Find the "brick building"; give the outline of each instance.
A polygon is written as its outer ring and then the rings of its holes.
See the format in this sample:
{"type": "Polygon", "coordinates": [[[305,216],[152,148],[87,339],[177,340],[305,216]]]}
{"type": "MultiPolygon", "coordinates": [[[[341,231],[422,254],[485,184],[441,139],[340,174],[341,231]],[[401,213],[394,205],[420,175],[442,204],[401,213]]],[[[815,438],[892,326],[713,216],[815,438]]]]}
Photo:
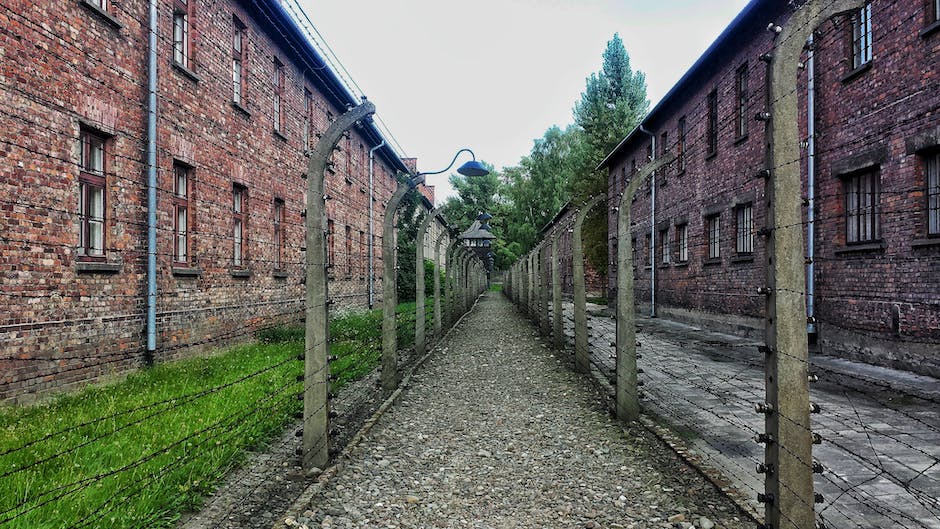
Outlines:
{"type": "MultiPolygon", "coordinates": [[[[560,229],[559,252],[562,290],[564,295],[568,297],[573,296],[573,265],[572,230],[576,219],[577,211],[568,201],[540,231],[541,238],[549,240],[556,231],[560,229]]],[[[584,267],[586,296],[604,296],[606,287],[606,278],[585,258],[584,267]]],[[[602,203],[596,207],[604,207],[602,203]]]]}
{"type": "MultiPolygon", "coordinates": [[[[156,362],[250,337],[259,326],[302,318],[306,149],[336,116],[358,102],[318,54],[278,0],[160,0],[158,4],[156,105],[157,239],[156,350],[146,351],[148,209],[148,1],[72,0],[53,2],[6,0],[0,7],[0,186],[0,400],[16,400],[139,367],[151,355],[156,362]]],[[[381,292],[381,220],[398,172],[409,170],[370,121],[356,126],[340,143],[326,181],[331,294],[339,308],[366,307],[369,299],[369,245],[374,249],[374,292],[381,292]],[[374,239],[370,242],[370,210],[373,215],[374,239]]]]}
{"type": "MultiPolygon", "coordinates": [[[[806,206],[804,231],[815,256],[807,277],[815,282],[809,331],[824,352],[940,375],[940,128],[938,76],[940,69],[940,4],[935,1],[872,0],[863,10],[819,22],[797,84],[801,111],[801,159],[783,162],[801,164],[805,204],[815,203],[813,220],[806,206]]],[[[679,158],[640,187],[633,205],[637,300],[641,310],[650,311],[651,291],[655,283],[655,311],[661,315],[757,331],[763,328],[764,298],[756,292],[764,281],[764,239],[757,230],[765,225],[765,180],[757,175],[766,167],[766,124],[754,118],[768,107],[767,63],[760,56],[774,52],[775,34],[767,30],[768,23],[784,24],[792,9],[787,2],[753,0],[631,134],[600,164],[609,170],[608,198],[615,200],[637,168],[669,149],[679,158]]],[[[616,290],[616,211],[608,218],[611,232],[609,289],[616,290]]]]}

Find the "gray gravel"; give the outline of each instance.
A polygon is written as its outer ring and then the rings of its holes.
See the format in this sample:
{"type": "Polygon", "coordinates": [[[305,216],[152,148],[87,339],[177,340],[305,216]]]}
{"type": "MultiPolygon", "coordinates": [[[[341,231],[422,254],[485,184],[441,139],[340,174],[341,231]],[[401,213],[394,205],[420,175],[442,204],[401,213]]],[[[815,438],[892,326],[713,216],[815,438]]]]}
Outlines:
{"type": "Polygon", "coordinates": [[[296,527],[461,527],[484,528],[559,527],[610,528],[687,527],[751,528],[753,523],[709,483],[642,427],[621,428],[606,412],[603,398],[588,380],[572,372],[565,361],[555,355],[500,294],[489,292],[416,374],[398,404],[391,408],[354,452],[336,476],[311,500],[308,511],[285,518],[284,525],[296,527]]]}

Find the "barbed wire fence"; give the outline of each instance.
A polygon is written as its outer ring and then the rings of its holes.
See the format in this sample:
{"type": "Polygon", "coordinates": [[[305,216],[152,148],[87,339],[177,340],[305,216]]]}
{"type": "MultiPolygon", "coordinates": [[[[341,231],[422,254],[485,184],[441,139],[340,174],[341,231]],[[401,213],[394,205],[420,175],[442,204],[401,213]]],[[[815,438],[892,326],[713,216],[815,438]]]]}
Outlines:
{"type": "MultiPolygon", "coordinates": [[[[745,335],[735,337],[688,328],[682,333],[655,320],[641,320],[637,326],[633,392],[653,422],[660,421],[691,446],[696,460],[729,478],[747,499],[744,506],[767,527],[808,527],[804,513],[810,513],[810,524],[819,527],[873,528],[877,527],[940,528],[940,453],[934,449],[940,439],[940,420],[935,411],[940,395],[934,379],[868,368],[827,356],[810,356],[745,335]],[[804,389],[814,382],[812,397],[798,414],[782,404],[802,376],[804,389]],[[798,375],[787,384],[775,379],[781,364],[798,375]],[[779,477],[782,463],[811,488],[779,477]],[[771,397],[770,386],[780,385],[780,397],[771,397]],[[793,445],[794,440],[812,445],[812,455],[807,457],[806,445],[793,445]],[[778,429],[790,429],[789,439],[780,439],[778,429]]],[[[666,269],[656,292],[668,302],[744,314],[768,314],[762,307],[777,296],[799,299],[796,329],[804,332],[806,286],[769,283],[751,270],[786,234],[803,233],[809,221],[798,216],[785,221],[773,216],[773,206],[795,197],[797,205],[803,197],[797,185],[787,198],[769,190],[783,172],[798,175],[807,157],[796,143],[788,145],[791,156],[752,160],[739,165],[725,183],[735,184],[724,196],[748,195],[753,203],[771,203],[771,209],[753,208],[752,224],[743,232],[758,241],[740,263],[715,267],[695,266],[691,257],[679,260],[679,240],[667,238],[653,247],[636,243],[657,226],[640,227],[643,221],[627,220],[631,229],[611,235],[613,253],[637,240],[617,266],[618,291],[644,267],[666,269]]],[[[553,239],[573,229],[563,219],[531,252],[510,268],[507,295],[532,317],[542,333],[558,302],[546,303],[551,287],[557,285],[558,256],[545,255],[553,239]]],[[[806,16],[793,18],[761,59],[746,64],[770,68],[776,57],[785,55],[795,73],[804,45],[798,34],[814,33],[816,42],[837,37],[841,29],[828,22],[831,12],[848,13],[862,4],[835,0],[799,7],[806,16]]],[[[566,322],[575,339],[583,332],[589,337],[591,368],[616,389],[630,379],[623,376],[624,339],[619,328],[625,320],[574,313],[566,322]],[[584,330],[572,323],[579,316],[588,320],[584,330]]],[[[898,232],[911,221],[905,203],[925,190],[899,180],[885,180],[880,187],[877,215],[883,233],[898,232]]],[[[656,178],[659,184],[683,178],[677,161],[670,161],[665,169],[636,173],[620,187],[620,178],[612,178],[610,209],[614,217],[656,178]]],[[[745,112],[770,126],[781,118],[770,110],[790,104],[798,88],[795,76],[764,96],[749,95],[745,112]]],[[[742,230],[723,228],[717,233],[687,231],[684,252],[707,255],[710,247],[736,249],[742,230]]],[[[669,142],[656,157],[679,152],[686,158],[705,155],[706,131],[669,142]]],[[[924,265],[932,256],[887,248],[878,254],[878,261],[901,270],[924,265]]],[[[848,140],[852,150],[899,131],[905,124],[901,121],[868,129],[848,140]]],[[[878,28],[876,44],[911,26],[918,13],[878,28]]],[[[859,290],[845,297],[855,303],[885,304],[879,292],[859,290]]],[[[903,302],[922,315],[937,310],[937,301],[927,296],[903,302]]],[[[836,207],[814,219],[819,225],[845,223],[845,213],[836,207]]],[[[844,256],[815,255],[815,261],[831,266],[857,266],[844,256]]],[[[879,338],[886,331],[883,322],[859,322],[860,332],[879,338]]],[[[817,204],[845,200],[842,190],[816,193],[817,204]]],[[[816,322],[833,327],[841,325],[822,310],[816,322]]],[[[903,344],[930,346],[930,339],[909,336],[903,344]]],[[[816,150],[818,157],[846,147],[845,142],[816,150]]],[[[883,46],[882,58],[904,53],[900,48],[883,46]]],[[[722,137],[735,125],[729,119],[717,128],[722,137]]],[[[648,285],[636,285],[637,294],[649,295],[648,285]]],[[[576,280],[583,280],[583,270],[570,269],[576,280]]],[[[637,209],[648,216],[643,200],[637,209]]],[[[719,86],[736,72],[714,82],[719,86]]],[[[803,260],[800,256],[798,274],[802,276],[803,260]]],[[[914,96],[924,89],[913,87],[914,96]]]]}
{"type": "MultiPolygon", "coordinates": [[[[193,495],[205,494],[246,449],[256,448],[285,427],[304,437],[304,425],[317,415],[328,417],[323,432],[298,448],[297,456],[344,445],[381,395],[373,388],[359,388],[337,399],[337,390],[368,373],[363,364],[378,361],[380,337],[358,344],[367,351],[346,358],[330,354],[330,347],[351,337],[326,335],[317,340],[279,345],[268,357],[254,358],[257,368],[219,377],[203,387],[124,406],[107,397],[107,386],[93,394],[111,405],[63,419],[50,430],[36,427],[36,415],[69,402],[68,398],[41,406],[16,406],[4,411],[0,450],[0,527],[147,527],[173,519],[181,508],[190,507],[193,495]],[[304,361],[312,352],[326,350],[325,362],[305,374],[304,361]],[[131,503],[147,503],[146,515],[130,514],[131,503]],[[219,410],[210,416],[194,416],[209,402],[219,410]],[[326,397],[310,406],[302,403],[311,392],[326,397]]],[[[344,239],[329,221],[341,219],[330,205],[322,208],[313,229],[321,236],[316,249],[309,245],[307,209],[302,201],[290,202],[280,223],[281,237],[261,228],[270,224],[264,190],[256,190],[246,210],[246,228],[241,243],[252,249],[243,258],[255,276],[283,269],[284,277],[266,278],[229,305],[180,306],[160,315],[192,322],[208,311],[251,310],[248,321],[223,317],[204,333],[181,334],[179,339],[160,343],[157,365],[189,356],[193,350],[208,351],[282,332],[284,326],[303,322],[313,312],[327,313],[336,308],[337,296],[365,296],[365,292],[344,290],[317,303],[305,303],[302,294],[308,287],[306,270],[321,269],[324,282],[365,285],[361,259],[371,243],[380,257],[382,237],[357,243],[348,230],[344,239]]],[[[75,294],[54,281],[2,292],[7,307],[26,307],[39,302],[57,304],[48,311],[32,311],[5,321],[1,332],[11,338],[0,357],[0,394],[8,397],[55,386],[62,380],[80,385],[104,374],[131,373],[147,364],[141,330],[117,337],[135,345],[128,346],[115,338],[112,326],[142,324],[141,295],[121,290],[75,294]],[[82,325],[81,339],[66,347],[17,345],[19,328],[40,334],[64,324],[82,325]],[[124,315],[107,311],[108,303],[115,300],[131,308],[124,315]]],[[[453,246],[441,295],[449,301],[442,308],[450,317],[433,337],[434,341],[467,310],[481,287],[479,269],[462,246],[453,246]]],[[[186,235],[210,250],[195,258],[213,276],[226,277],[233,236],[194,224],[186,235]]],[[[8,195],[0,200],[5,212],[14,215],[39,213],[46,218],[77,218],[82,213],[66,203],[33,200],[31,195],[8,195]]],[[[7,248],[31,248],[41,253],[78,255],[78,245],[70,236],[33,239],[13,230],[0,233],[0,244],[7,248]]],[[[231,189],[201,179],[187,206],[196,218],[216,211],[231,212],[231,189]]],[[[418,358],[413,352],[416,316],[406,309],[395,314],[395,330],[402,348],[398,369],[410,369],[418,358]]],[[[27,136],[3,136],[4,145],[79,171],[76,160],[33,146],[27,136]]],[[[125,208],[115,208],[108,221],[141,231],[145,225],[138,214],[125,208]]],[[[111,247],[128,270],[141,270],[147,257],[136,249],[111,247]]],[[[108,164],[106,178],[130,186],[135,180],[108,164]]],[[[172,241],[179,231],[162,222],[157,228],[160,241],[172,241]]],[[[160,262],[175,262],[178,256],[169,244],[158,246],[160,262]]],[[[163,186],[157,192],[167,204],[178,195],[178,190],[163,186]]],[[[28,126],[45,127],[37,119],[21,114],[10,116],[28,126]]],[[[322,203],[346,200],[341,193],[329,198],[320,188],[317,195],[322,203]]],[[[171,183],[173,175],[163,167],[160,182],[171,183]]],[[[359,173],[345,176],[366,186],[359,173]]],[[[299,188],[305,183],[299,178],[285,183],[299,188]]],[[[428,304],[426,320],[432,320],[434,304],[428,304]]],[[[333,157],[334,149],[326,149],[325,163],[333,157]]],[[[178,281],[201,281],[199,276],[178,281]]],[[[233,285],[243,279],[228,278],[233,285]]]]}

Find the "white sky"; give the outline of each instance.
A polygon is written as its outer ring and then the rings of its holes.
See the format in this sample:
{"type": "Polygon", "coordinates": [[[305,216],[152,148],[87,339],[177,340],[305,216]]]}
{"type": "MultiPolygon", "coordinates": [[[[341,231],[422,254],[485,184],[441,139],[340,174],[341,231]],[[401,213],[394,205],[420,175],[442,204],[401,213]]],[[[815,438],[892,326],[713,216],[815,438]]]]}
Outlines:
{"type": "MultiPolygon", "coordinates": [[[[500,167],[515,165],[530,151],[534,140],[553,124],[562,127],[572,122],[572,109],[585,85],[585,78],[601,68],[604,48],[615,32],[620,33],[634,69],[647,73],[648,97],[654,106],[746,4],[748,0],[445,0],[363,0],[355,3],[337,0],[298,0],[357,84],[376,106],[378,115],[409,156],[418,158],[419,170],[434,171],[445,168],[459,148],[470,147],[479,158],[500,167]]],[[[444,175],[428,178],[436,188],[438,203],[452,193],[444,175]]]]}

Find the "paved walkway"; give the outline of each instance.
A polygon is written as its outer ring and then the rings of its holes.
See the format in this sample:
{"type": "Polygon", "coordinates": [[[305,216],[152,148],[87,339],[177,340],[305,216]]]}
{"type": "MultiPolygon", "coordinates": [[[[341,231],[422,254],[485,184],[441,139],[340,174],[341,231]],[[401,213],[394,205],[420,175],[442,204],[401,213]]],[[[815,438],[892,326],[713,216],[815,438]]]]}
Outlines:
{"type": "Polygon", "coordinates": [[[611,420],[603,404],[606,398],[553,352],[501,294],[488,291],[473,310],[415,374],[399,402],[384,415],[335,476],[306,506],[310,509],[287,520],[287,525],[317,527],[400,527],[541,528],[548,527],[627,528],[701,527],[752,528],[752,523],[731,502],[642,427],[623,428],[611,420]]]}
{"type": "MultiPolygon", "coordinates": [[[[816,478],[816,489],[825,499],[816,509],[820,520],[832,528],[940,528],[940,380],[814,354],[811,368],[821,379],[811,387],[811,400],[821,406],[823,412],[812,416],[814,432],[821,434],[824,443],[814,447],[814,457],[828,469],[816,478]]],[[[763,363],[754,341],[659,319],[642,318],[638,321],[644,400],[645,411],[670,425],[708,465],[718,470],[751,499],[757,511],[756,493],[763,490],[763,480],[755,471],[756,464],[763,461],[763,447],[752,440],[754,434],[763,431],[763,416],[754,412],[754,403],[764,401],[763,363]]],[[[589,320],[593,363],[610,379],[614,362],[610,345],[615,335],[615,322],[596,306],[589,320]]],[[[573,335],[572,305],[565,305],[566,334],[573,335]]]]}

